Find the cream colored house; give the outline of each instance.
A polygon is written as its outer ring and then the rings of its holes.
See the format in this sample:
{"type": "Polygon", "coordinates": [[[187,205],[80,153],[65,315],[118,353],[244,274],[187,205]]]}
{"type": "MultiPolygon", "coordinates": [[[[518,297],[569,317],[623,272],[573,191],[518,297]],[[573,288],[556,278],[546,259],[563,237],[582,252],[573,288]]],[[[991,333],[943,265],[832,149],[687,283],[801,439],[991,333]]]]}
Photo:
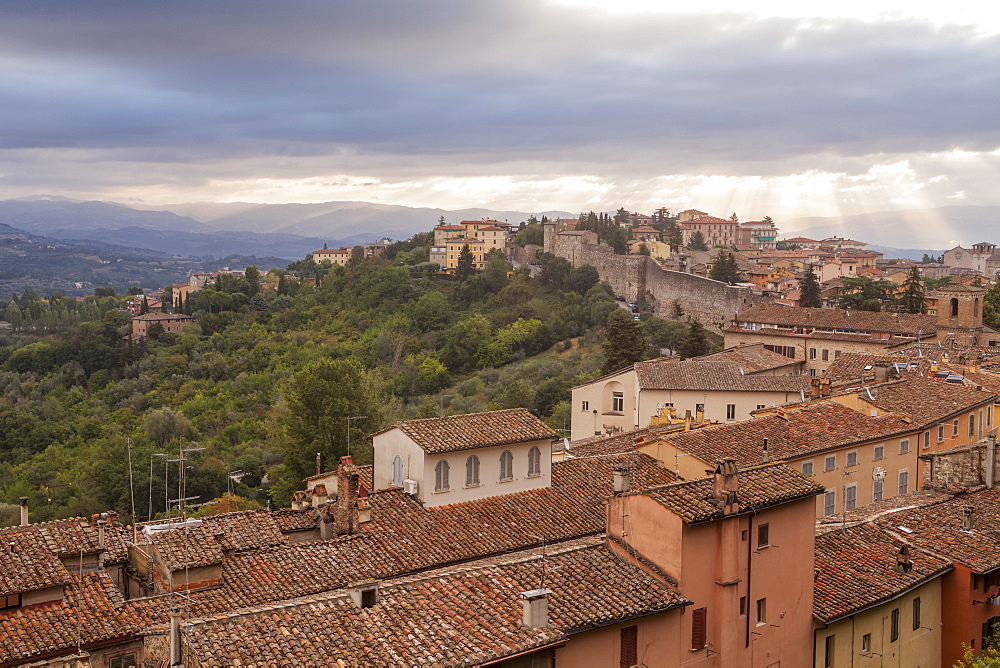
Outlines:
{"type": "Polygon", "coordinates": [[[352,249],[347,247],[340,247],[338,248],[317,250],[312,252],[313,261],[317,264],[321,264],[324,262],[329,262],[336,265],[345,266],[349,263],[352,255],[352,249]]]}
{"type": "Polygon", "coordinates": [[[749,418],[752,411],[802,400],[809,392],[809,381],[805,376],[775,375],[750,371],[735,360],[682,360],[675,358],[662,358],[639,363],[572,389],[571,439],[576,440],[618,431],[628,431],[649,426],[652,419],[673,409],[678,416],[703,414],[705,421],[732,422],[749,418]]]}
{"type": "Polygon", "coordinates": [[[373,435],[374,461],[374,489],[401,487],[427,507],[458,503],[464,501],[547,487],[551,485],[551,442],[559,435],[524,408],[404,421],[373,435]]]}
{"type": "Polygon", "coordinates": [[[871,524],[833,530],[817,537],[815,543],[814,615],[815,625],[814,664],[816,668],[885,666],[935,668],[941,667],[942,617],[942,576],[953,568],[950,561],[910,546],[871,524]]]}

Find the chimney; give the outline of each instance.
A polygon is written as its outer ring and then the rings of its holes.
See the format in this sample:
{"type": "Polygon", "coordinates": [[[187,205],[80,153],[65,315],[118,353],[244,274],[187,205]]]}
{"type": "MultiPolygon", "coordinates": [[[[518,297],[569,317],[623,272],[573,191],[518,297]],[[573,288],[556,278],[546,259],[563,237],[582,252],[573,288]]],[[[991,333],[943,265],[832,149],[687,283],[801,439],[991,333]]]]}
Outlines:
{"type": "Polygon", "coordinates": [[[315,467],[315,474],[318,476],[321,472],[321,453],[317,452],[316,456],[315,467]]]}
{"type": "Polygon", "coordinates": [[[613,473],[613,489],[615,496],[620,495],[631,491],[632,482],[630,469],[626,466],[616,466],[613,473]]]}
{"type": "Polygon", "coordinates": [[[769,439],[765,437],[763,440],[763,451],[762,462],[765,464],[769,463],[769,439]]]}
{"type": "Polygon", "coordinates": [[[997,442],[995,429],[988,434],[986,442],[986,468],[984,478],[986,486],[991,489],[994,488],[996,481],[996,475],[995,471],[996,463],[996,450],[997,442]]]}
{"type": "Polygon", "coordinates": [[[337,471],[338,487],[334,515],[337,535],[354,534],[358,532],[359,517],[357,505],[360,475],[357,468],[353,463],[353,458],[349,455],[341,458],[337,471]]]}
{"type": "Polygon", "coordinates": [[[823,376],[820,380],[820,397],[829,397],[831,393],[831,379],[827,376],[823,376]]]}
{"type": "Polygon", "coordinates": [[[898,556],[897,554],[897,560],[895,568],[896,572],[900,574],[908,574],[912,568],[912,561],[910,558],[910,546],[905,544],[901,546],[898,556]]]}
{"type": "Polygon", "coordinates": [[[878,383],[888,381],[888,368],[886,364],[876,364],[874,367],[874,382],[878,383]]]}
{"type": "Polygon", "coordinates": [[[293,493],[291,505],[293,510],[302,510],[304,505],[303,502],[306,496],[306,492],[302,491],[297,491],[293,493]]]}
{"type": "Polygon", "coordinates": [[[685,413],[684,424],[684,431],[690,431],[691,427],[692,419],[691,411],[686,409],[685,413]]]}
{"type": "Polygon", "coordinates": [[[325,483],[319,483],[313,488],[312,505],[315,508],[329,501],[329,496],[325,483]]]}
{"type": "Polygon", "coordinates": [[[107,515],[108,523],[109,525],[114,526],[118,524],[118,512],[111,510],[113,511],[108,511],[107,515]]]}
{"type": "Polygon", "coordinates": [[[169,637],[170,657],[169,666],[183,666],[181,654],[181,640],[180,635],[181,611],[179,607],[170,608],[169,617],[170,615],[170,632],[169,637]]]}
{"type": "Polygon", "coordinates": [[[821,389],[820,384],[821,382],[821,378],[814,378],[816,377],[810,379],[810,397],[814,399],[821,397],[821,389]]]}
{"type": "Polygon", "coordinates": [[[726,515],[739,512],[739,504],[737,496],[738,490],[738,471],[735,459],[731,458],[726,458],[719,461],[715,469],[713,489],[713,496],[726,515]]]}
{"type": "Polygon", "coordinates": [[[335,525],[334,510],[329,504],[319,509],[319,513],[317,519],[318,526],[321,540],[327,540],[336,536],[335,525]]]}
{"type": "Polygon", "coordinates": [[[532,591],[521,592],[523,607],[523,624],[529,628],[547,628],[549,625],[548,614],[548,595],[553,592],[548,589],[537,589],[532,591]]]}
{"type": "Polygon", "coordinates": [[[28,505],[29,497],[25,496],[19,497],[20,509],[20,526],[27,526],[29,523],[29,518],[28,505]]]}
{"type": "Polygon", "coordinates": [[[964,505],[962,508],[962,530],[968,532],[973,532],[973,519],[974,507],[969,505],[964,505]]]}

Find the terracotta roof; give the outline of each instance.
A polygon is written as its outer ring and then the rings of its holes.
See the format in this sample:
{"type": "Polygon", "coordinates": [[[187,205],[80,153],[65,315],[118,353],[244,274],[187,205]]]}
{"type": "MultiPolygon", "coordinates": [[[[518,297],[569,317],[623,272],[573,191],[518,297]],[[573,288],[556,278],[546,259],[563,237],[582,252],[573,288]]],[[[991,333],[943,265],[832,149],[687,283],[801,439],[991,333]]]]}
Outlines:
{"type": "Polygon", "coordinates": [[[222,563],[224,550],[244,550],[261,548],[284,544],[285,540],[275,519],[270,512],[257,510],[219,514],[200,519],[202,524],[153,533],[149,541],[155,548],[161,560],[171,570],[180,570],[187,566],[202,566],[222,563]]]}
{"type": "Polygon", "coordinates": [[[908,365],[912,362],[917,365],[913,370],[907,369],[906,373],[914,373],[918,375],[926,374],[930,365],[930,360],[925,358],[917,358],[901,353],[895,352],[890,354],[878,355],[869,355],[857,353],[844,353],[828,366],[824,375],[835,380],[860,380],[863,376],[869,380],[874,373],[873,369],[865,369],[865,367],[884,366],[891,370],[893,363],[904,363],[908,365]]]}
{"type": "Polygon", "coordinates": [[[0,559],[0,597],[67,584],[70,576],[58,556],[52,553],[36,533],[25,531],[10,533],[6,532],[2,535],[2,545],[3,553],[0,559]]]}
{"type": "Polygon", "coordinates": [[[849,445],[886,438],[893,435],[912,432],[918,428],[904,420],[903,416],[889,413],[873,417],[844,406],[831,399],[764,412],[749,420],[733,423],[707,426],[700,429],[661,436],[662,440],[710,464],[727,457],[734,457],[740,467],[760,464],[763,458],[763,440],[767,437],[769,456],[772,460],[792,459],[849,445]]]}
{"type": "Polygon", "coordinates": [[[662,359],[645,362],[638,362],[634,366],[640,390],[677,390],[755,392],[778,392],[795,393],[809,390],[809,380],[806,376],[792,375],[775,376],[763,375],[752,375],[744,373],[739,363],[734,361],[716,361],[662,359]]]}
{"type": "Polygon", "coordinates": [[[124,599],[106,575],[85,572],[81,575],[73,574],[67,584],[65,600],[48,602],[24,608],[0,612],[0,664],[21,665],[32,658],[76,649],[78,640],[85,651],[90,644],[103,643],[110,640],[128,638],[133,630],[132,619],[120,610],[124,599]],[[82,596],[76,584],[82,582],[82,596]]]}
{"type": "Polygon", "coordinates": [[[193,665],[297,664],[308,658],[323,657],[323,664],[342,661],[349,665],[470,665],[498,659],[561,641],[569,633],[686,605],[688,601],[667,585],[644,572],[628,566],[603,545],[589,542],[552,549],[545,558],[547,571],[544,586],[549,590],[549,627],[531,628],[522,625],[521,593],[539,588],[538,551],[522,552],[476,566],[428,573],[421,577],[381,582],[376,605],[359,610],[343,590],[259,609],[186,623],[181,631],[193,665]]]}
{"type": "Polygon", "coordinates": [[[905,412],[916,421],[924,425],[951,418],[956,414],[967,411],[986,402],[993,402],[998,396],[994,393],[945,382],[943,380],[926,378],[915,373],[906,372],[900,379],[878,384],[868,385],[858,396],[883,410],[895,412],[905,412]]]}
{"type": "Polygon", "coordinates": [[[943,574],[952,567],[949,561],[915,549],[910,550],[909,558],[912,564],[908,573],[896,572],[897,559],[904,542],[871,525],[860,525],[830,532],[816,538],[815,549],[814,615],[821,623],[828,624],[877,604],[891,600],[943,574]]]}
{"type": "MultiPolygon", "coordinates": [[[[737,496],[740,506],[740,513],[756,512],[764,508],[817,495],[826,490],[823,486],[788,466],[777,463],[740,469],[738,475],[737,496]]],[[[653,489],[648,489],[638,492],[648,496],[683,519],[688,524],[704,523],[723,517],[723,510],[713,496],[714,476],[700,479],[681,482],[653,489]]]]}
{"type": "Polygon", "coordinates": [[[1000,490],[981,489],[976,491],[954,495],[939,502],[915,508],[911,508],[885,515],[875,520],[876,525],[882,528],[895,531],[903,525],[913,533],[904,533],[908,542],[920,549],[968,566],[975,572],[984,573],[1000,567],[1000,543],[995,539],[1000,531],[1000,490]],[[963,507],[972,507],[972,531],[962,531],[963,507]]]}
{"type": "Polygon", "coordinates": [[[919,331],[930,333],[937,331],[937,317],[929,315],[802,307],[792,308],[764,304],[750,307],[738,313],[735,320],[741,323],[757,323],[792,327],[817,328],[858,332],[877,332],[895,334],[913,335],[919,331]]]}
{"type": "Polygon", "coordinates": [[[512,409],[437,418],[418,419],[400,422],[371,436],[376,436],[397,428],[409,437],[427,453],[437,453],[546,439],[557,439],[558,434],[524,408],[512,409]]]}

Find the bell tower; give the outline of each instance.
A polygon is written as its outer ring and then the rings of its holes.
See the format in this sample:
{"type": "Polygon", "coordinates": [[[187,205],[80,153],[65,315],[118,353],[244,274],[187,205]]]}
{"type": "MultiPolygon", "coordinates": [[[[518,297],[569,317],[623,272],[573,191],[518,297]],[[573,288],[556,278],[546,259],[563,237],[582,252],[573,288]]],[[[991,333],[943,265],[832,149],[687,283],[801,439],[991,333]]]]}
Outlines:
{"type": "Polygon", "coordinates": [[[938,302],[937,308],[938,330],[938,340],[942,343],[954,343],[960,345],[980,345],[983,331],[983,305],[986,289],[980,286],[960,285],[950,285],[937,290],[938,302]]]}

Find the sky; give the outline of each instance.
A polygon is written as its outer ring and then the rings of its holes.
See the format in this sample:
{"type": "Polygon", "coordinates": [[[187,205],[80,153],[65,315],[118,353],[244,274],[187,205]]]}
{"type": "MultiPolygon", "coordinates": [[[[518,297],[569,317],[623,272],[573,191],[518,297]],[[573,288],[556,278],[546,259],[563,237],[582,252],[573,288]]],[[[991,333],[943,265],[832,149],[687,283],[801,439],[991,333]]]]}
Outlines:
{"type": "Polygon", "coordinates": [[[736,211],[741,219],[852,215],[865,212],[1000,203],[1000,9],[957,3],[839,2],[821,11],[801,2],[736,3],[714,0],[691,3],[682,13],[648,0],[393,0],[340,1],[174,0],[167,2],[5,0],[0,5],[0,199],[45,194],[155,206],[195,201],[284,203],[352,200],[454,209],[472,207],[528,211],[699,209],[725,217],[736,211]]]}

